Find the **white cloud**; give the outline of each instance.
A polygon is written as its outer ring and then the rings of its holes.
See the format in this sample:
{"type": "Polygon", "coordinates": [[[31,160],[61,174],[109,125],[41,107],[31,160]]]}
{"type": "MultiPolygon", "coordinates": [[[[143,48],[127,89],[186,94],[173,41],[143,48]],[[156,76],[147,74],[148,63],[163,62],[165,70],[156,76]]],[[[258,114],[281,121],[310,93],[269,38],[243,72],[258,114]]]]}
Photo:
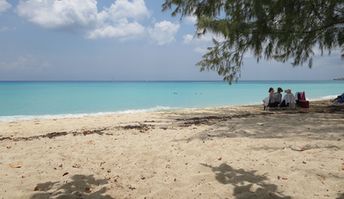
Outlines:
{"type": "Polygon", "coordinates": [[[204,35],[202,35],[198,37],[194,35],[188,34],[187,34],[183,36],[183,43],[188,44],[200,45],[204,44],[209,43],[212,41],[212,35],[208,34],[204,35]]]}
{"type": "Polygon", "coordinates": [[[193,39],[194,39],[193,35],[189,34],[187,34],[183,36],[183,41],[185,44],[189,44],[192,43],[193,39]]]}
{"type": "Polygon", "coordinates": [[[58,1],[54,0],[27,0],[25,1],[21,0],[17,7],[17,12],[19,16],[27,18],[29,21],[45,28],[64,28],[68,27],[72,28],[81,27],[89,27],[97,22],[97,0],[62,0],[58,1]]]}
{"type": "Polygon", "coordinates": [[[201,54],[205,54],[207,52],[207,48],[205,47],[196,47],[195,46],[194,51],[201,54]]]}
{"type": "Polygon", "coordinates": [[[145,31],[145,27],[136,21],[145,18],[149,16],[149,12],[145,4],[144,0],[136,0],[132,1],[122,0],[117,0],[109,7],[98,13],[98,27],[88,33],[87,37],[91,39],[102,38],[129,38],[138,37],[143,35],[145,31]]]}
{"type": "Polygon", "coordinates": [[[144,31],[144,27],[137,21],[149,17],[149,12],[145,4],[144,0],[134,0],[130,1],[126,0],[115,0],[110,7],[98,11],[97,4],[97,0],[27,0],[20,0],[17,9],[18,15],[27,18],[27,20],[40,26],[45,28],[58,29],[80,29],[84,30],[87,37],[92,39],[101,38],[120,38],[141,36],[144,31]]]}
{"type": "Polygon", "coordinates": [[[186,16],[184,19],[187,24],[190,24],[195,25],[197,22],[197,17],[195,16],[186,16]]]}
{"type": "Polygon", "coordinates": [[[208,34],[203,35],[199,36],[188,34],[184,35],[183,38],[183,43],[188,44],[200,45],[204,44],[208,44],[212,43],[213,38],[214,39],[218,41],[224,41],[224,37],[217,35],[208,33],[208,34]]]}
{"type": "Polygon", "coordinates": [[[12,31],[16,30],[16,27],[13,27],[4,26],[0,27],[0,33],[3,32],[12,31]]]}
{"type": "Polygon", "coordinates": [[[148,31],[150,36],[153,41],[157,42],[158,45],[164,45],[172,42],[175,41],[175,35],[179,29],[180,25],[178,24],[173,23],[169,21],[164,21],[166,20],[159,22],[154,24],[154,27],[149,29],[148,31]]]}
{"type": "Polygon", "coordinates": [[[0,13],[3,12],[4,12],[12,7],[11,4],[8,3],[7,0],[0,0],[0,13]]]}
{"type": "Polygon", "coordinates": [[[10,30],[10,28],[6,26],[2,26],[4,27],[0,27],[0,32],[5,32],[10,30]]]}
{"type": "Polygon", "coordinates": [[[31,55],[25,55],[17,57],[13,60],[9,61],[1,61],[0,64],[0,69],[9,70],[40,70],[49,67],[50,65],[49,63],[43,60],[37,58],[31,55]]]}
{"type": "Polygon", "coordinates": [[[149,12],[145,4],[144,0],[135,0],[131,1],[125,0],[116,0],[111,6],[100,13],[105,19],[109,19],[115,21],[123,19],[134,19],[136,20],[144,18],[149,16],[149,12]]]}
{"type": "MultiPolygon", "coordinates": [[[[341,49],[337,47],[338,48],[331,49],[330,54],[330,55],[341,56],[341,54],[344,54],[341,51],[341,49]]],[[[321,53],[322,55],[320,48],[319,50],[319,46],[314,46],[316,47],[312,47],[314,48],[312,49],[315,56],[321,56],[321,53]]],[[[323,55],[329,55],[329,51],[324,49],[323,51],[323,55]]]]}
{"type": "Polygon", "coordinates": [[[97,0],[20,0],[17,7],[17,11],[18,15],[39,26],[50,29],[75,30],[81,30],[88,39],[109,38],[124,39],[142,37],[143,35],[148,36],[159,45],[163,45],[173,42],[180,25],[167,21],[156,22],[153,27],[149,28],[144,27],[139,21],[148,18],[150,14],[145,4],[145,0],[113,0],[112,4],[108,7],[98,10],[97,5],[97,0]]]}
{"type": "Polygon", "coordinates": [[[194,47],[194,51],[198,53],[205,54],[203,53],[207,52],[207,48],[210,46],[212,46],[212,40],[214,39],[218,41],[224,41],[224,37],[222,36],[209,33],[199,36],[188,34],[184,35],[183,38],[183,43],[186,44],[191,45],[194,47]]]}
{"type": "Polygon", "coordinates": [[[124,23],[116,25],[117,26],[108,25],[101,27],[98,28],[90,32],[89,32],[87,37],[91,39],[102,38],[125,38],[136,37],[144,34],[145,28],[141,25],[140,24],[135,22],[131,23],[124,22],[124,23]]]}

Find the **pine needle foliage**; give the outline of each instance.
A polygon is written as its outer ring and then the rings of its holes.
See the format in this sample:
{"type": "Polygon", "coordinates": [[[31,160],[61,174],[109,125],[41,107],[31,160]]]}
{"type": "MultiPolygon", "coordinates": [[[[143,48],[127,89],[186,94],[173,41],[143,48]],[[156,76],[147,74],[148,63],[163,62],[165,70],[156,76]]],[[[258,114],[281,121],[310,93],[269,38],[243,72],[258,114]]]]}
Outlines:
{"type": "Polygon", "coordinates": [[[291,60],[293,66],[307,64],[311,68],[315,50],[320,50],[322,56],[324,52],[330,53],[334,49],[340,49],[342,53],[342,58],[344,55],[344,0],[165,0],[162,6],[163,11],[170,10],[173,17],[178,15],[182,18],[186,16],[193,16],[197,17],[196,30],[197,35],[201,35],[209,32],[222,36],[224,39],[220,41],[213,39],[213,46],[209,47],[203,56],[201,61],[196,64],[200,66],[201,71],[206,70],[211,70],[215,71],[227,81],[231,83],[240,77],[240,70],[243,63],[243,58],[245,53],[252,53],[258,62],[262,58],[267,60],[272,59],[282,62],[291,60]]]}

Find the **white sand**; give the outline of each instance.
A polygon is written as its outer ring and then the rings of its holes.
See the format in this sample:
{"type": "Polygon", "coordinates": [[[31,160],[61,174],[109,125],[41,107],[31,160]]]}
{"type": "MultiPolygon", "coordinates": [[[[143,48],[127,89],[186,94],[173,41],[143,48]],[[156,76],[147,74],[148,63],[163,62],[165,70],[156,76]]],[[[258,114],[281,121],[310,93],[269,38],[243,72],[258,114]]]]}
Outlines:
{"type": "Polygon", "coordinates": [[[262,111],[260,107],[255,106],[169,111],[101,116],[66,119],[47,119],[7,122],[0,122],[0,198],[168,198],[334,198],[344,198],[344,107],[329,107],[327,101],[322,102],[312,102],[310,110],[280,111],[262,111]]]}

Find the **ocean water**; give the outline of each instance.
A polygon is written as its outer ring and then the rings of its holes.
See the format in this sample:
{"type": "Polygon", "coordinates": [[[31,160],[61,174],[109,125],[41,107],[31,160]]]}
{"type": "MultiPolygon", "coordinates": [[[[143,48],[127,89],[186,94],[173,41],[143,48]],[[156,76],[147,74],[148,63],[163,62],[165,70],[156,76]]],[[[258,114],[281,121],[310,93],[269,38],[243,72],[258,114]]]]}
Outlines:
{"type": "Polygon", "coordinates": [[[294,93],[298,91],[305,91],[308,99],[318,99],[334,97],[344,92],[344,81],[243,81],[230,85],[228,83],[220,82],[0,82],[0,120],[4,120],[14,118],[26,118],[38,116],[75,116],[85,114],[99,114],[116,112],[145,111],[161,109],[180,108],[190,108],[209,107],[250,104],[260,104],[263,98],[267,96],[269,87],[282,87],[283,89],[290,88],[294,93]]]}

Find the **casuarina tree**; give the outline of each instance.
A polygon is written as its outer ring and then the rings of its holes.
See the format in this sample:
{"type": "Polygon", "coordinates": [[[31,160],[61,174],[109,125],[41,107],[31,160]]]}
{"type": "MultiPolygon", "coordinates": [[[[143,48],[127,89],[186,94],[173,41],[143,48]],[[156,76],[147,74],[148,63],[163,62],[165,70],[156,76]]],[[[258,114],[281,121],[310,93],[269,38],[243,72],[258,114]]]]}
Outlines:
{"type": "Polygon", "coordinates": [[[273,59],[282,62],[291,61],[294,66],[306,64],[311,67],[315,51],[320,51],[322,56],[324,52],[331,53],[331,50],[340,50],[343,58],[344,54],[344,0],[165,0],[162,6],[163,11],[170,10],[173,17],[178,15],[182,18],[186,16],[193,16],[197,18],[196,27],[196,33],[199,36],[208,32],[220,36],[221,40],[213,39],[213,46],[209,47],[203,56],[201,61],[196,64],[200,66],[201,70],[211,70],[215,71],[227,81],[231,82],[240,78],[240,70],[244,60],[243,59],[245,53],[252,53],[258,62],[261,59],[273,59]]]}

